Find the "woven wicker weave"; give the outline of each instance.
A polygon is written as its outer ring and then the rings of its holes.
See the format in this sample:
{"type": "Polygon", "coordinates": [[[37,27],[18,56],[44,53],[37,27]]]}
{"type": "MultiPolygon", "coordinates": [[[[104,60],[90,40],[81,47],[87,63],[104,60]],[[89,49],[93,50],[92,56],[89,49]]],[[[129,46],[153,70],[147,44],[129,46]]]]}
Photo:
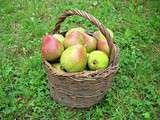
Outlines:
{"type": "Polygon", "coordinates": [[[42,54],[42,61],[48,77],[48,81],[50,89],[51,95],[54,99],[56,101],[70,107],[75,108],[84,108],[89,107],[99,102],[104,96],[107,90],[112,86],[112,82],[115,74],[117,72],[118,66],[119,51],[118,47],[114,44],[108,32],[105,28],[96,18],[89,14],[83,11],[77,10],[67,10],[69,11],[65,11],[56,24],[54,30],[53,28],[52,34],[57,33],[58,33],[62,22],[68,17],[74,15],[82,16],[92,22],[103,34],[105,36],[110,48],[110,52],[109,56],[110,60],[109,67],[104,70],[90,71],[86,71],[74,73],[67,73],[57,72],[55,68],[53,68],[44,58],[42,54]]]}

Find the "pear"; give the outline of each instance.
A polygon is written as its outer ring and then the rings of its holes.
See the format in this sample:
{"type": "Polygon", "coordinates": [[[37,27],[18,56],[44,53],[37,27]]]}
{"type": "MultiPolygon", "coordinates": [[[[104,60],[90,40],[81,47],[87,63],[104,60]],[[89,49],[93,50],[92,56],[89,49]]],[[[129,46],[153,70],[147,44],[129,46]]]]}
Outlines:
{"type": "Polygon", "coordinates": [[[59,40],[62,44],[64,43],[64,39],[63,35],[59,34],[55,34],[52,36],[59,40]]]}
{"type": "Polygon", "coordinates": [[[108,56],[110,51],[108,43],[106,39],[103,34],[99,31],[97,31],[93,33],[93,35],[97,40],[97,50],[100,50],[104,52],[105,52],[108,56]]]}
{"type": "Polygon", "coordinates": [[[93,37],[87,34],[88,33],[83,33],[84,39],[84,46],[85,46],[88,53],[89,53],[94,50],[96,49],[97,45],[97,40],[93,37]]]}
{"type": "Polygon", "coordinates": [[[67,48],[62,54],[60,60],[60,64],[61,62],[62,68],[63,68],[68,72],[80,72],[84,70],[86,66],[87,62],[87,55],[86,48],[83,46],[79,44],[72,46],[67,48]]]}
{"type": "Polygon", "coordinates": [[[65,37],[64,42],[64,47],[67,48],[74,45],[79,44],[83,45],[84,43],[84,38],[82,33],[78,31],[72,31],[70,34],[65,37]]]}
{"type": "Polygon", "coordinates": [[[57,60],[61,55],[64,50],[64,48],[60,41],[57,40],[57,39],[50,35],[46,35],[43,39],[42,48],[42,53],[44,57],[47,61],[52,61],[52,62],[57,60]]]}
{"type": "Polygon", "coordinates": [[[113,31],[111,29],[107,28],[107,30],[109,33],[112,39],[114,36],[113,31]]]}
{"type": "Polygon", "coordinates": [[[89,53],[87,53],[87,60],[89,56],[89,53]]]}
{"type": "Polygon", "coordinates": [[[80,27],[76,28],[73,28],[68,31],[65,36],[67,36],[73,32],[74,31],[85,32],[85,29],[84,29],[80,27]]]}
{"type": "Polygon", "coordinates": [[[59,72],[64,73],[65,71],[61,68],[61,64],[59,63],[54,63],[53,62],[52,67],[58,71],[56,72],[59,72]]]}
{"type": "Polygon", "coordinates": [[[98,50],[94,50],[96,51],[91,52],[88,57],[88,66],[90,70],[95,70],[104,69],[108,66],[109,60],[108,56],[103,52],[98,50]]]}

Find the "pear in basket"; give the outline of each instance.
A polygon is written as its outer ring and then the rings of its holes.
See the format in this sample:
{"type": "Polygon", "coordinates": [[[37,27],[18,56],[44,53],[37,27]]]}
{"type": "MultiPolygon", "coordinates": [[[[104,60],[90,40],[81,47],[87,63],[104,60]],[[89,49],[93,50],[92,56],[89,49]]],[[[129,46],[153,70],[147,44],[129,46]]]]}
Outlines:
{"type": "Polygon", "coordinates": [[[61,64],[59,63],[53,63],[52,66],[56,71],[60,73],[64,73],[65,72],[62,68],[61,64]]]}
{"type": "Polygon", "coordinates": [[[74,31],[85,32],[85,29],[81,28],[83,27],[79,27],[77,28],[73,28],[68,31],[65,36],[67,36],[73,32],[74,31]]]}
{"type": "Polygon", "coordinates": [[[66,48],[70,47],[74,45],[80,44],[83,45],[84,43],[84,38],[82,33],[78,31],[73,31],[65,37],[64,42],[64,47],[66,48]]]}
{"type": "Polygon", "coordinates": [[[42,53],[44,58],[48,61],[52,61],[52,62],[57,60],[61,55],[64,50],[64,48],[60,41],[57,40],[57,39],[50,35],[46,35],[43,39],[42,48],[42,53]]]}
{"type": "Polygon", "coordinates": [[[87,34],[88,33],[83,33],[84,41],[84,46],[85,46],[88,53],[89,53],[94,50],[96,49],[97,45],[97,40],[93,37],[87,34]]]}
{"type": "MultiPolygon", "coordinates": [[[[96,39],[97,37],[98,42],[97,40],[97,49],[102,51],[106,53],[108,56],[110,51],[109,47],[108,42],[107,42],[105,37],[104,36],[100,31],[97,31],[93,33],[93,37],[94,35],[96,39]]],[[[109,29],[107,29],[111,37],[112,39],[113,37],[113,32],[109,29]]]]}
{"type": "Polygon", "coordinates": [[[53,37],[57,39],[63,44],[64,43],[64,39],[63,35],[59,34],[54,34],[53,37]]]}
{"type": "Polygon", "coordinates": [[[108,57],[104,52],[97,50],[96,50],[92,52],[88,55],[88,66],[90,70],[96,70],[103,69],[107,68],[109,62],[109,58],[108,57]]]}
{"type": "Polygon", "coordinates": [[[60,63],[61,63],[63,69],[64,69],[68,72],[80,72],[84,70],[86,66],[87,62],[87,55],[86,48],[83,46],[79,44],[72,46],[67,48],[62,54],[60,59],[60,63]]]}

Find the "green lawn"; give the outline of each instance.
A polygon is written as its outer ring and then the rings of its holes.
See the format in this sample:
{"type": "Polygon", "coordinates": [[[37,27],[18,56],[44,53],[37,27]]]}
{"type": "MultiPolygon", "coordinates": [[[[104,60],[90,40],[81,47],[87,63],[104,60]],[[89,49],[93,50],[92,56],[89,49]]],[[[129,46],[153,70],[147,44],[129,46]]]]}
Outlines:
{"type": "MultiPolygon", "coordinates": [[[[139,0],[137,8],[137,12],[135,12],[134,0],[63,0],[0,0],[0,119],[5,120],[15,120],[13,119],[21,120],[25,119],[60,120],[104,120],[108,119],[113,120],[156,120],[160,119],[160,8],[159,10],[160,0],[139,0]],[[107,93],[103,102],[88,109],[70,109],[61,105],[56,103],[50,98],[46,75],[42,67],[40,50],[43,35],[47,32],[50,32],[58,18],[65,9],[79,9],[84,10],[95,16],[97,18],[107,27],[114,31],[115,41],[120,48],[120,61],[119,70],[116,75],[111,89],[107,93]]],[[[62,31],[78,26],[84,27],[88,31],[93,31],[98,29],[88,21],[80,17],[74,16],[66,20],[62,25],[62,31]]]]}

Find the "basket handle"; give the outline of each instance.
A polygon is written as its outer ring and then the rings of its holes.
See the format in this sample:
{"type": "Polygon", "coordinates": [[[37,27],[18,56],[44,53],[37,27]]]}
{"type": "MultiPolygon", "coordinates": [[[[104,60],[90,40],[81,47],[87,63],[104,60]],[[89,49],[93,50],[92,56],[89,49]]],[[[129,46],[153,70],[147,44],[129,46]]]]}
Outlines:
{"type": "MultiPolygon", "coordinates": [[[[59,31],[61,26],[61,24],[67,17],[75,15],[83,17],[87,19],[96,26],[97,26],[97,27],[105,37],[109,46],[111,52],[112,49],[114,44],[113,45],[113,41],[109,33],[105,28],[103,24],[97,19],[93,16],[84,11],[80,10],[67,10],[65,11],[64,11],[63,15],[60,17],[59,18],[56,24],[55,23],[55,27],[52,31],[53,34],[59,31]]],[[[110,51],[109,55],[110,57],[110,53],[111,53],[110,51]]]]}

